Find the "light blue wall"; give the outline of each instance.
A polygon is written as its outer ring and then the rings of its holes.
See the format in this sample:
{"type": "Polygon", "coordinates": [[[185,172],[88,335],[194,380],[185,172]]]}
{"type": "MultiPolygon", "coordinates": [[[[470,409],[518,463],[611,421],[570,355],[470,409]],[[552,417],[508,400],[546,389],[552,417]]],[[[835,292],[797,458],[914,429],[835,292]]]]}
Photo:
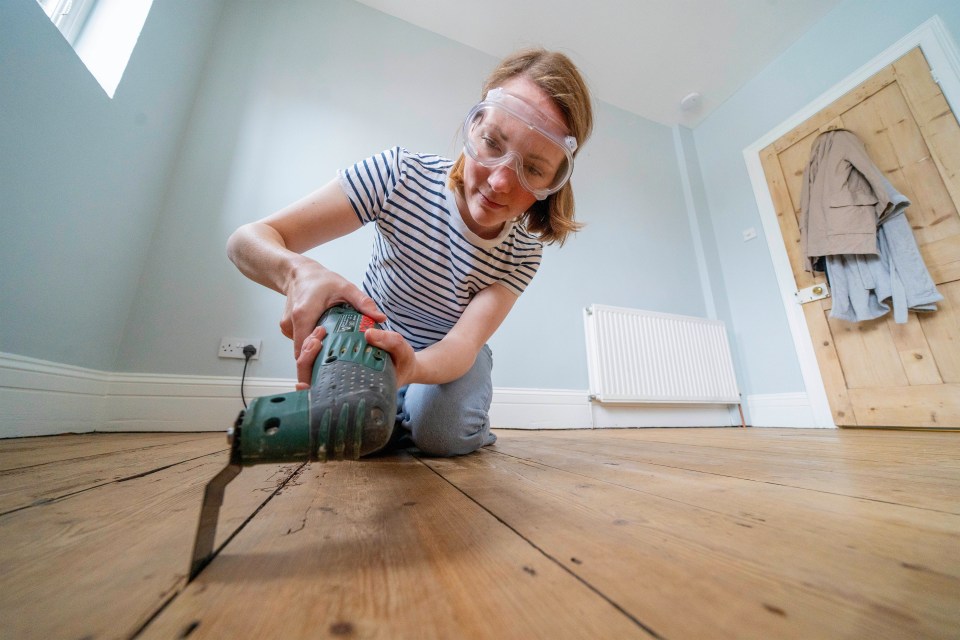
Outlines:
{"type": "Polygon", "coordinates": [[[729,302],[733,334],[744,391],[757,394],[805,391],[798,363],[742,153],[749,146],[935,14],[939,14],[955,38],[960,34],[960,3],[955,0],[849,0],[840,5],[705,120],[694,132],[715,239],[719,266],[729,302]],[[741,232],[752,226],[761,235],[755,240],[744,243],[741,232]]]}
{"type": "MultiPolygon", "coordinates": [[[[215,357],[221,335],[263,339],[262,360],[252,362],[250,375],[288,378],[294,375],[290,342],[278,333],[283,297],[245,280],[225,258],[224,243],[233,228],[276,210],[333,178],[337,169],[396,143],[418,151],[452,154],[458,122],[478,98],[482,80],[497,63],[496,59],[350,1],[261,3],[235,1],[223,16],[150,252],[116,366],[121,371],[237,375],[240,363],[215,357]]],[[[496,386],[586,389],[587,380],[581,312],[592,301],[702,316],[704,308],[671,130],[597,101],[595,135],[580,154],[574,179],[579,216],[589,227],[561,249],[549,247],[539,274],[494,340],[496,386]]],[[[369,229],[311,252],[317,259],[359,283],[371,248],[369,229]]]]}
{"type": "Polygon", "coordinates": [[[219,1],[166,0],[155,2],[114,100],[110,100],[34,0],[7,0],[0,2],[0,296],[0,351],[102,370],[112,369],[166,188],[167,181],[219,9],[219,1]]]}
{"type": "Polygon", "coordinates": [[[681,176],[687,186],[687,207],[695,243],[701,250],[698,264],[700,268],[708,316],[729,322],[730,314],[725,282],[723,281],[719,254],[717,250],[716,237],[712,221],[697,149],[692,130],[679,125],[674,128],[674,142],[680,165],[681,176]]]}

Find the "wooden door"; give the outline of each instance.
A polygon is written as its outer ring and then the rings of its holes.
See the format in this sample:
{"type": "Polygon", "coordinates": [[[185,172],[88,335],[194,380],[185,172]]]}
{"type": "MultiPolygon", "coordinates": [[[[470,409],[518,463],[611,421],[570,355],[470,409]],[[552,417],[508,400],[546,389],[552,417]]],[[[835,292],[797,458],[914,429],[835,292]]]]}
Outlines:
{"type": "Polygon", "coordinates": [[[805,304],[804,309],[835,423],[841,426],[866,426],[960,428],[960,184],[960,126],[935,81],[920,49],[916,48],[760,152],[761,159],[798,289],[825,282],[825,275],[805,272],[800,249],[798,218],[803,173],[815,138],[824,131],[840,128],[851,130],[865,143],[868,154],[895,187],[913,202],[906,212],[923,258],[943,298],[934,314],[910,314],[908,324],[896,324],[891,314],[872,321],[852,323],[829,318],[831,298],[805,304]]]}

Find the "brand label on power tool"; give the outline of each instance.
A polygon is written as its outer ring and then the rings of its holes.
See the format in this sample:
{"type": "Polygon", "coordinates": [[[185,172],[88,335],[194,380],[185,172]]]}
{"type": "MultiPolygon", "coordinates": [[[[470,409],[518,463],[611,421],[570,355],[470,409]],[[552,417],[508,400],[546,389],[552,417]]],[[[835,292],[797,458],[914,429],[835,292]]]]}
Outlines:
{"type": "Polygon", "coordinates": [[[351,332],[358,331],[362,333],[368,329],[374,327],[375,323],[370,317],[351,314],[342,316],[339,320],[335,329],[336,332],[351,332]]]}

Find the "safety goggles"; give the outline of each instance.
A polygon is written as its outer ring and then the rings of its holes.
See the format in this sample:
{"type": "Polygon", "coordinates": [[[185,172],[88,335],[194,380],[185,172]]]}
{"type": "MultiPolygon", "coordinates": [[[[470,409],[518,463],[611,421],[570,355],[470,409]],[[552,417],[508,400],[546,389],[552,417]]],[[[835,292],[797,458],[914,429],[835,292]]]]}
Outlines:
{"type": "Polygon", "coordinates": [[[541,200],[560,190],[572,174],[574,162],[573,154],[577,148],[577,141],[562,123],[542,113],[524,99],[495,87],[468,114],[461,129],[461,137],[464,150],[475,161],[489,169],[506,164],[514,170],[522,187],[541,200]]]}

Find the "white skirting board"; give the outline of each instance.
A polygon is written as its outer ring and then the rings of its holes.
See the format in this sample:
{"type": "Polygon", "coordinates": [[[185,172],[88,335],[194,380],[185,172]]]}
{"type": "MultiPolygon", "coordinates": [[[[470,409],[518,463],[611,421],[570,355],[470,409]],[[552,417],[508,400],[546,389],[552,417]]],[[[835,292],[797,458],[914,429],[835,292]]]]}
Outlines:
{"type": "Polygon", "coordinates": [[[748,418],[748,424],[759,427],[816,427],[833,428],[833,425],[818,424],[813,407],[806,393],[797,393],[765,394],[755,394],[747,397],[744,410],[748,418]]]}
{"type": "MultiPolygon", "coordinates": [[[[109,373],[0,352],[0,438],[98,431],[224,431],[232,424],[243,405],[239,395],[239,377],[109,373]]],[[[556,429],[686,426],[739,426],[738,408],[721,405],[603,405],[589,402],[587,390],[558,390],[495,388],[490,420],[495,428],[556,429]]],[[[774,394],[747,398],[744,410],[749,417],[747,423],[759,426],[812,427],[811,410],[805,394],[774,394]]],[[[246,382],[246,398],[292,391],[294,380],[250,378],[246,382]]]]}

